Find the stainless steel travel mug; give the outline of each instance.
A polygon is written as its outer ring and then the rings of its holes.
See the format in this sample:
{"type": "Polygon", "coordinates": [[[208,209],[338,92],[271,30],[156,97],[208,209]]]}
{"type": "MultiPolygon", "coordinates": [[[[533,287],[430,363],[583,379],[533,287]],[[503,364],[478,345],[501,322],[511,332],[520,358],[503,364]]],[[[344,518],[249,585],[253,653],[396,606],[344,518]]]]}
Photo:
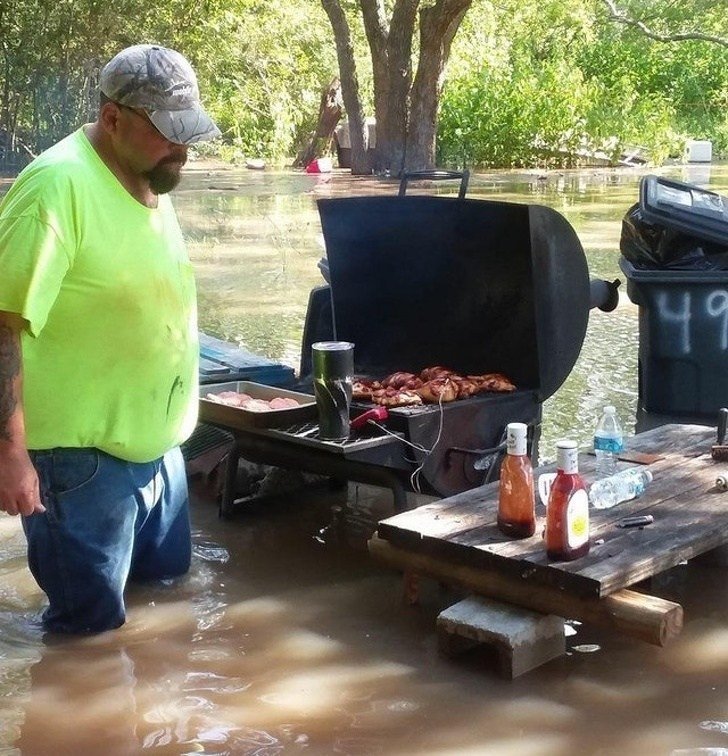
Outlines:
{"type": "Polygon", "coordinates": [[[353,356],[354,344],[347,342],[315,342],[312,347],[313,382],[319,417],[319,436],[322,440],[341,441],[348,439],[350,431],[349,413],[351,400],[354,365],[353,356]]]}

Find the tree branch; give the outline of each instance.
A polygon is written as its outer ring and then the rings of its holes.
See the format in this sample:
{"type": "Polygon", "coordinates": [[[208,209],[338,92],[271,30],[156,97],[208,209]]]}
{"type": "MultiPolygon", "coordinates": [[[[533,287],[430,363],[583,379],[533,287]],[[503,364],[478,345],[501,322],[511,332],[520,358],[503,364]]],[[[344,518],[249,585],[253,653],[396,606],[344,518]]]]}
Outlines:
{"type": "Polygon", "coordinates": [[[371,50],[376,54],[381,53],[386,55],[386,48],[388,31],[383,0],[360,0],[360,5],[366,34],[371,50]]]}
{"type": "Polygon", "coordinates": [[[347,114],[349,125],[349,131],[352,153],[352,175],[359,175],[370,172],[367,163],[364,130],[364,118],[359,91],[359,87],[350,29],[346,16],[339,0],[320,0],[323,7],[329,18],[334,33],[340,77],[342,86],[342,95],[347,114]]]}
{"type": "Polygon", "coordinates": [[[609,12],[609,20],[631,27],[638,29],[646,36],[651,39],[661,42],[674,42],[691,40],[698,41],[704,41],[728,47],[728,38],[724,38],[719,36],[700,32],[681,32],[670,34],[662,34],[654,31],[647,27],[645,23],[627,15],[626,11],[619,9],[613,0],[601,0],[609,12]]]}

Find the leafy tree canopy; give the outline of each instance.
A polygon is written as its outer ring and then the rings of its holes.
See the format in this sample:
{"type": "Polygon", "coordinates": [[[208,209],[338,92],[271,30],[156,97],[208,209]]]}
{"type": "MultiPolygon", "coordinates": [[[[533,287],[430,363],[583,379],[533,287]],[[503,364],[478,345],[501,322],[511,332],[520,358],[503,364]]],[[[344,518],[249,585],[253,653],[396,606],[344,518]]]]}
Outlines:
{"type": "MultiPolygon", "coordinates": [[[[617,153],[633,144],[646,147],[655,159],[679,153],[686,137],[712,139],[715,153],[728,155],[728,13],[724,0],[472,0],[453,39],[437,116],[437,163],[504,166],[568,161],[581,152],[617,153]]],[[[0,4],[0,166],[25,148],[36,153],[91,118],[96,110],[99,67],[123,46],[150,41],[181,49],[196,66],[204,99],[224,131],[223,154],[232,158],[258,156],[281,161],[293,156],[313,128],[322,89],[340,72],[332,28],[320,0],[168,0],[160,5],[141,0],[3,0],[0,4]]],[[[349,26],[363,112],[372,116],[376,102],[371,53],[361,7],[379,7],[390,20],[396,0],[339,0],[349,26]]],[[[414,33],[410,55],[413,77],[420,54],[420,36],[414,33]]],[[[421,10],[433,9],[440,0],[410,0],[421,10]]]]}

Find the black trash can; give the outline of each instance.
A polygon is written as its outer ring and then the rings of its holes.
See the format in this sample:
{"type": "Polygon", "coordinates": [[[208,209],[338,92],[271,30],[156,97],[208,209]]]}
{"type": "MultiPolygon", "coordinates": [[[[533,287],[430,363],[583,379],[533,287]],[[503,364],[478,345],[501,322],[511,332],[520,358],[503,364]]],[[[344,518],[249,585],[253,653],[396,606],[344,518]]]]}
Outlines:
{"type": "Polygon", "coordinates": [[[714,418],[719,408],[728,405],[728,269],[728,214],[728,199],[695,186],[648,175],[641,182],[639,209],[641,219],[650,227],[643,236],[645,259],[637,259],[639,243],[635,243],[634,208],[628,213],[623,228],[620,266],[627,278],[627,295],[639,308],[638,390],[640,407],[647,412],[666,415],[714,418]],[[657,240],[663,228],[685,252],[682,260],[671,250],[662,237],[658,246],[657,240]],[[696,244],[684,243],[692,237],[696,244]]]}
{"type": "Polygon", "coordinates": [[[639,335],[638,388],[640,404],[646,411],[663,414],[715,416],[719,408],[728,405],[728,271],[639,270],[623,257],[619,265],[627,278],[627,292],[631,301],[639,306],[639,335]]]}

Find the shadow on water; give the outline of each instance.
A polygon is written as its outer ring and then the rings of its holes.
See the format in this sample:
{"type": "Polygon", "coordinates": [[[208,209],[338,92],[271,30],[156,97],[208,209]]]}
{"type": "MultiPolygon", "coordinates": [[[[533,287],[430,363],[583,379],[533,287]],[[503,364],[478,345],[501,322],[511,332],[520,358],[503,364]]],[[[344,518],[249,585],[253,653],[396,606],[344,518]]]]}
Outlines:
{"type": "MultiPolygon", "coordinates": [[[[693,563],[661,575],[648,589],[685,605],[685,629],[679,638],[663,649],[573,622],[566,655],[511,683],[492,676],[486,655],[475,653],[454,661],[438,656],[433,624],[439,611],[459,598],[453,591],[423,579],[419,606],[403,602],[402,576],[371,564],[365,545],[378,520],[393,513],[389,492],[352,484],[344,488],[303,487],[220,520],[211,488],[196,480],[193,498],[194,551],[192,572],[181,581],[130,588],[128,623],[116,633],[57,642],[44,637],[37,622],[44,602],[25,565],[23,534],[16,519],[0,516],[0,754],[200,754],[338,753],[343,754],[719,754],[728,750],[728,636],[724,569],[693,563]]],[[[199,277],[201,319],[206,330],[296,366],[308,290],[320,281],[316,263],[321,255],[314,198],[354,192],[396,192],[396,185],[334,177],[323,181],[300,174],[258,174],[197,168],[175,197],[199,277]]],[[[608,400],[616,403],[629,430],[636,410],[636,309],[623,297],[616,313],[592,315],[582,356],[563,388],[545,406],[543,449],[567,432],[587,444],[598,408],[608,400]]],[[[559,174],[475,176],[471,195],[549,204],[567,215],[586,247],[593,276],[616,277],[620,218],[634,199],[638,177],[633,171],[588,171],[559,174]]],[[[714,166],[710,182],[721,191],[728,187],[728,170],[714,166]]],[[[685,167],[674,167],[670,174],[685,179],[685,167]]]]}

